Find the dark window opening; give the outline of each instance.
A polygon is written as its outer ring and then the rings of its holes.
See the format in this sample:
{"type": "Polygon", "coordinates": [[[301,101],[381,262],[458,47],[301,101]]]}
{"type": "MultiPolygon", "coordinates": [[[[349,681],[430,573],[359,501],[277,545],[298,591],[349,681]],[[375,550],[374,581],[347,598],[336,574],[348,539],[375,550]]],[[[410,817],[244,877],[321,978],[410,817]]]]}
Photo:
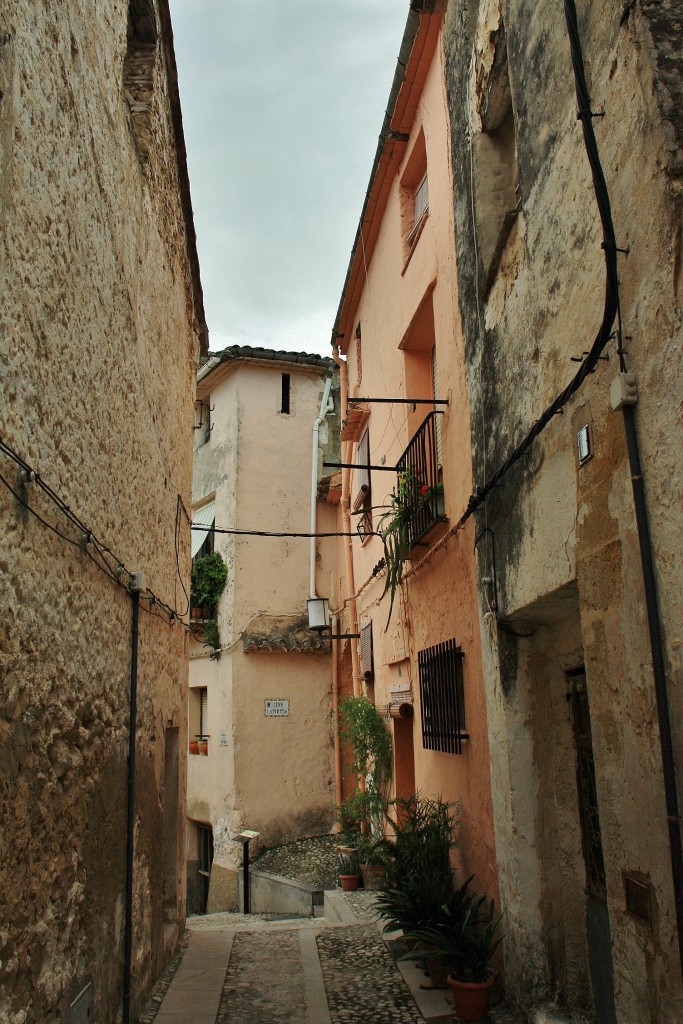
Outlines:
{"type": "Polygon", "coordinates": [[[206,914],[208,902],[210,880],[213,858],[213,837],[211,827],[197,826],[198,838],[198,892],[199,914],[206,914]]]}
{"type": "Polygon", "coordinates": [[[454,638],[445,642],[418,652],[418,658],[423,747],[429,750],[458,754],[462,754],[462,741],[470,738],[466,731],[463,674],[463,663],[464,655],[454,638]]]}
{"type": "Polygon", "coordinates": [[[290,374],[283,373],[281,381],[281,412],[284,414],[290,414],[290,374]]]}

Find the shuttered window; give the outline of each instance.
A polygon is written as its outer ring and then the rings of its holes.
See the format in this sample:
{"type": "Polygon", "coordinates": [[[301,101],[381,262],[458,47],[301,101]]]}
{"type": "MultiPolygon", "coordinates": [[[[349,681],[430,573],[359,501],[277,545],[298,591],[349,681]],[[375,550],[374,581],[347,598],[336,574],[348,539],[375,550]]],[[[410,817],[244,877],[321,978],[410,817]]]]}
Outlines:
{"type": "Polygon", "coordinates": [[[356,490],[353,505],[354,513],[364,510],[364,514],[356,515],[358,532],[364,541],[372,531],[371,492],[369,432],[366,428],[357,446],[355,478],[356,490]]]}
{"type": "Polygon", "coordinates": [[[356,465],[358,467],[355,471],[356,492],[354,500],[354,509],[358,509],[365,503],[365,499],[370,491],[370,472],[369,465],[370,461],[369,438],[369,431],[366,429],[357,446],[356,465]]]}
{"type": "Polygon", "coordinates": [[[201,704],[200,709],[200,736],[208,736],[208,692],[207,688],[201,688],[200,691],[201,704]]]}
{"type": "Polygon", "coordinates": [[[373,646],[372,620],[370,622],[362,626],[360,630],[361,666],[361,672],[367,683],[374,679],[373,646]]]}
{"type": "Polygon", "coordinates": [[[428,209],[428,178],[426,174],[425,176],[415,191],[414,208],[414,226],[416,227],[428,209]]]}

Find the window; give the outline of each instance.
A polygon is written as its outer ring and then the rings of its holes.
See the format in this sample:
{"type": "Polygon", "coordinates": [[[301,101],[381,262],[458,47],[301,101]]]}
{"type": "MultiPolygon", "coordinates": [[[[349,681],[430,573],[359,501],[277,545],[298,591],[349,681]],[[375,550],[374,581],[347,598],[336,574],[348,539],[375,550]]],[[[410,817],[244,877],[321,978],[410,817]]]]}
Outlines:
{"type": "Polygon", "coordinates": [[[403,244],[403,255],[406,265],[416,244],[429,208],[429,200],[426,144],[424,130],[421,129],[406,162],[400,181],[401,228],[403,244]]]}
{"type": "Polygon", "coordinates": [[[281,377],[281,406],[280,411],[284,414],[290,414],[290,389],[291,383],[290,374],[284,372],[281,377]]]}
{"type": "Polygon", "coordinates": [[[211,554],[214,550],[215,535],[213,528],[215,521],[215,501],[212,501],[198,509],[194,509],[192,518],[193,526],[201,528],[191,530],[191,553],[192,561],[204,555],[211,554]]]}
{"type": "Polygon", "coordinates": [[[374,679],[373,641],[372,624],[372,619],[366,624],[360,627],[360,663],[361,673],[367,684],[371,683],[374,679]]]}
{"type": "Polygon", "coordinates": [[[411,242],[415,236],[422,220],[428,209],[428,178],[426,174],[414,192],[414,207],[413,226],[408,236],[408,241],[411,242]]]}
{"type": "Polygon", "coordinates": [[[357,488],[353,504],[353,511],[357,514],[357,530],[363,541],[372,533],[371,491],[370,472],[370,459],[369,432],[366,428],[357,446],[356,463],[357,468],[355,475],[357,488]]]}
{"type": "Polygon", "coordinates": [[[454,638],[445,642],[418,652],[418,657],[423,745],[424,749],[458,754],[462,754],[462,741],[470,738],[465,729],[465,713],[462,663],[464,655],[454,638]]]}
{"type": "Polygon", "coordinates": [[[188,725],[190,740],[194,740],[204,737],[208,737],[208,689],[205,687],[191,687],[189,690],[189,721],[188,725]]]}

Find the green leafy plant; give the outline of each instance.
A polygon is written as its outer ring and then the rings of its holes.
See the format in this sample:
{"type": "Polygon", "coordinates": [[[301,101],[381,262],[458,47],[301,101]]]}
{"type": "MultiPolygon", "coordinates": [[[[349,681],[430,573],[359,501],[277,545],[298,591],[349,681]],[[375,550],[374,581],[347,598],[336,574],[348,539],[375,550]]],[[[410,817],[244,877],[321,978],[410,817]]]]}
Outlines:
{"type": "Polygon", "coordinates": [[[492,959],[505,934],[501,934],[502,915],[496,917],[494,900],[487,902],[487,896],[468,892],[471,878],[453,894],[452,899],[442,905],[433,923],[410,930],[405,937],[423,948],[428,948],[430,957],[447,967],[452,977],[459,981],[483,983],[491,972],[492,959]]]}
{"type": "Polygon", "coordinates": [[[212,658],[216,660],[220,659],[220,640],[217,621],[217,607],[227,581],[228,569],[220,553],[215,551],[209,554],[196,558],[192,566],[190,603],[192,608],[200,609],[202,620],[202,638],[204,645],[213,648],[212,658]]]}
{"type": "Polygon", "coordinates": [[[378,530],[383,542],[386,573],[383,595],[390,592],[390,604],[387,622],[388,627],[393,609],[396,593],[403,574],[404,565],[410,553],[410,524],[421,500],[419,483],[411,467],[399,472],[397,486],[392,493],[389,500],[390,508],[381,518],[378,524],[378,530]]]}
{"type": "Polygon", "coordinates": [[[355,822],[358,827],[358,834],[371,834],[380,839],[384,834],[384,824],[392,775],[392,749],[391,736],[380,714],[372,703],[365,696],[348,698],[339,706],[340,739],[350,745],[353,755],[351,769],[359,778],[365,780],[365,791],[358,793],[344,804],[344,813],[347,824],[355,822]]]}
{"type": "Polygon", "coordinates": [[[220,553],[216,551],[209,554],[196,558],[192,566],[191,581],[191,606],[203,609],[211,618],[215,611],[226,584],[228,572],[227,567],[220,553]]]}
{"type": "Polygon", "coordinates": [[[424,797],[417,793],[406,799],[398,799],[393,802],[394,815],[388,817],[392,834],[385,841],[392,853],[390,875],[391,881],[399,881],[404,876],[414,874],[441,878],[450,888],[452,879],[450,852],[458,843],[459,805],[446,803],[439,797],[433,799],[424,797]]]}

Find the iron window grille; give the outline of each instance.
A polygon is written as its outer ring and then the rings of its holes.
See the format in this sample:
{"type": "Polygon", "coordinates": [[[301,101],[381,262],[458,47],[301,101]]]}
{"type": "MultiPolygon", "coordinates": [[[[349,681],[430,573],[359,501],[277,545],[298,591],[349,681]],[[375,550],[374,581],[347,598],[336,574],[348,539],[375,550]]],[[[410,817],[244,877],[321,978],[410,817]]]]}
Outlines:
{"type": "Polygon", "coordinates": [[[399,459],[396,466],[399,477],[399,491],[410,508],[408,527],[408,542],[410,547],[414,546],[440,522],[445,521],[443,486],[439,477],[437,434],[437,418],[444,413],[439,410],[428,414],[399,459]]]}
{"type": "Polygon", "coordinates": [[[456,754],[462,754],[462,742],[470,738],[466,730],[463,676],[463,653],[454,638],[418,652],[418,658],[423,749],[456,754]]]}

